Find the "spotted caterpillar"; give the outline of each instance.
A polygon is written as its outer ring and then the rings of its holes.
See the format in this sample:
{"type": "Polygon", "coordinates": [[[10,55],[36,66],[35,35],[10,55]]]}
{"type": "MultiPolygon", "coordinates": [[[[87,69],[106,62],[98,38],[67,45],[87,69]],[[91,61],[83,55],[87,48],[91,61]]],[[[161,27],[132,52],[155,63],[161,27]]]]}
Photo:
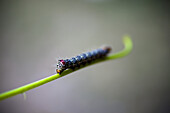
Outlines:
{"type": "Polygon", "coordinates": [[[111,50],[111,48],[109,47],[102,47],[102,48],[94,50],[94,51],[89,52],[81,54],[75,57],[73,57],[70,59],[62,60],[64,59],[58,60],[56,71],[56,72],[60,74],[65,70],[69,68],[72,69],[77,68],[75,67],[80,67],[81,64],[84,65],[87,63],[91,63],[90,62],[95,60],[101,58],[105,57],[111,50]]]}

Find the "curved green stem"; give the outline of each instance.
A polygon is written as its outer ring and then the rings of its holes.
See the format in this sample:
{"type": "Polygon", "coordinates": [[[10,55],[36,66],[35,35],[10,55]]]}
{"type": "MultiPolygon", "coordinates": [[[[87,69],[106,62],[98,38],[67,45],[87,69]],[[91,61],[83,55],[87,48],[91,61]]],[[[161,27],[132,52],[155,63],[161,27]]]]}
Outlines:
{"type": "MultiPolygon", "coordinates": [[[[6,92],[0,94],[0,100],[4,100],[5,99],[13,96],[19,94],[23,93],[29,90],[37,87],[49,82],[61,77],[73,72],[74,71],[70,69],[66,70],[60,75],[58,74],[55,74],[45,78],[31,83],[20,87],[6,92]]],[[[99,59],[92,63],[85,66],[82,66],[78,69],[73,70],[75,71],[76,71],[82,68],[86,67],[90,65],[92,65],[96,63],[109,60],[123,57],[127,55],[131,52],[133,45],[131,40],[129,36],[125,36],[123,42],[124,42],[124,46],[125,46],[123,50],[115,54],[113,54],[102,59],[99,59]]]]}

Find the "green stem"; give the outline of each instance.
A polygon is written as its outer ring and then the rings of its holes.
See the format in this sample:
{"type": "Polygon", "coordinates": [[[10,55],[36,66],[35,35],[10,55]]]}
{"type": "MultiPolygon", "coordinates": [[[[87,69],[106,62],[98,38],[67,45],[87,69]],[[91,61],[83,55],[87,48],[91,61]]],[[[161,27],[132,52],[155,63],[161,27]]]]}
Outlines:
{"type": "MultiPolygon", "coordinates": [[[[74,71],[70,69],[66,70],[60,75],[58,74],[55,74],[45,78],[31,83],[20,87],[6,92],[0,94],[0,100],[3,100],[10,97],[14,96],[18,94],[20,94],[32,89],[42,85],[49,82],[61,77],[73,72],[74,71]]],[[[73,70],[75,71],[76,71],[82,68],[86,67],[90,65],[92,65],[96,63],[109,60],[123,57],[127,55],[131,52],[133,45],[131,40],[129,36],[125,36],[123,42],[124,42],[124,46],[125,46],[123,50],[119,52],[106,57],[106,58],[96,60],[96,61],[92,63],[85,66],[82,66],[78,69],[73,70]]]]}

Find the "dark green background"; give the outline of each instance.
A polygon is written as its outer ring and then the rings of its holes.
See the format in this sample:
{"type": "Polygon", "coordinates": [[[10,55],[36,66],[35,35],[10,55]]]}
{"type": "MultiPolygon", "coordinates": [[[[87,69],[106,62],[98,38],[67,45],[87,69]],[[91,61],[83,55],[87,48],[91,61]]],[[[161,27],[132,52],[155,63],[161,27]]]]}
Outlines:
{"type": "Polygon", "coordinates": [[[54,81],[42,86],[27,92],[27,100],[23,100],[23,95],[18,95],[0,102],[0,112],[3,113],[166,113],[170,112],[170,87],[169,83],[170,79],[170,64],[169,60],[170,56],[170,16],[169,3],[161,1],[138,1],[100,0],[84,0],[74,1],[70,0],[66,1],[30,0],[25,1],[13,0],[9,1],[1,1],[0,6],[0,87],[0,93],[43,78],[55,73],[56,59],[65,58],[69,58],[78,54],[95,49],[103,45],[110,45],[113,49],[113,53],[123,49],[122,38],[123,35],[128,34],[133,38],[134,47],[131,54],[124,58],[106,62],[91,66],[54,81]]]}

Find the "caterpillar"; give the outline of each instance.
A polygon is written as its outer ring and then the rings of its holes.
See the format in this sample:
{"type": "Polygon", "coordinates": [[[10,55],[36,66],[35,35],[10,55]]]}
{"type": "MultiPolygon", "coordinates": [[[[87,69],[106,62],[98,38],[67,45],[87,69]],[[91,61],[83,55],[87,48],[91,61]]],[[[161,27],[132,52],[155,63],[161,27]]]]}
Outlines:
{"type": "Polygon", "coordinates": [[[71,57],[73,58],[62,60],[64,59],[58,60],[57,65],[56,72],[60,74],[65,70],[69,68],[74,70],[76,67],[80,67],[80,65],[86,65],[84,64],[89,63],[97,59],[105,57],[111,50],[111,47],[106,46],[92,51],[90,52],[83,53],[75,57],[71,57]]]}

